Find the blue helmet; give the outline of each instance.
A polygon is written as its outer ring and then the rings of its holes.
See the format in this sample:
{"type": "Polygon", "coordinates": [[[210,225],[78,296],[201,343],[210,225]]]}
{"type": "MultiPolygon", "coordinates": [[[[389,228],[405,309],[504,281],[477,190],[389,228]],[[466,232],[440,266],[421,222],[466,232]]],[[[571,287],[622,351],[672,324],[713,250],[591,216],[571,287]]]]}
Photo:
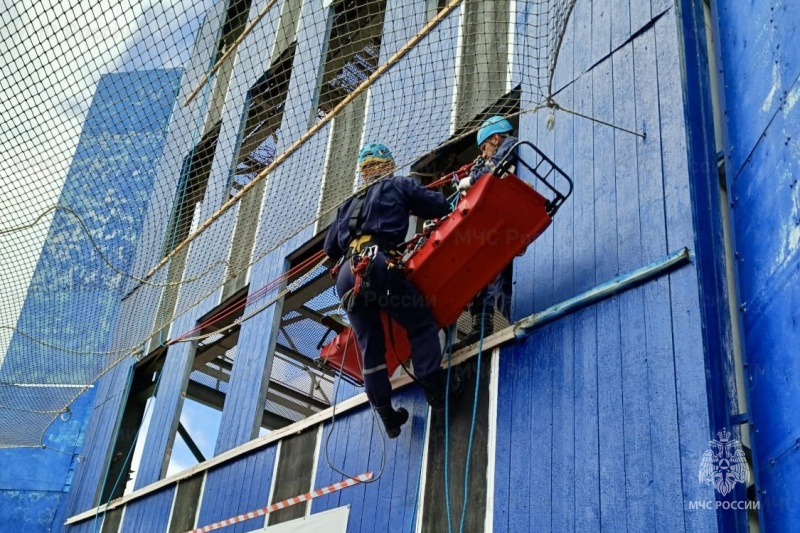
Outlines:
{"type": "Polygon", "coordinates": [[[360,151],[358,157],[358,166],[360,168],[369,163],[376,162],[380,163],[388,161],[394,161],[394,157],[390,151],[385,145],[378,143],[367,143],[360,151]]]}
{"type": "Polygon", "coordinates": [[[513,127],[509,121],[500,116],[492,116],[483,122],[477,134],[477,143],[479,147],[492,135],[506,133],[513,131],[513,127]]]}

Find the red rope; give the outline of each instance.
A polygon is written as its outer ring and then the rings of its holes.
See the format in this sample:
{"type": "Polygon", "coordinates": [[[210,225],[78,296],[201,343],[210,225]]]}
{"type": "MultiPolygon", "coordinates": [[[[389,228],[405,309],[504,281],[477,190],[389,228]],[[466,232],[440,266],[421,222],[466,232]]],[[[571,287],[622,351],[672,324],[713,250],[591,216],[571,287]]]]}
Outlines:
{"type": "Polygon", "coordinates": [[[321,260],[324,255],[324,250],[320,251],[294,266],[278,277],[266,283],[266,284],[243,299],[238,301],[234,304],[223,309],[188,331],[173,339],[167,342],[167,346],[177,343],[208,327],[212,326],[253,302],[259,299],[288,279],[310,266],[315,262],[321,260]]]}

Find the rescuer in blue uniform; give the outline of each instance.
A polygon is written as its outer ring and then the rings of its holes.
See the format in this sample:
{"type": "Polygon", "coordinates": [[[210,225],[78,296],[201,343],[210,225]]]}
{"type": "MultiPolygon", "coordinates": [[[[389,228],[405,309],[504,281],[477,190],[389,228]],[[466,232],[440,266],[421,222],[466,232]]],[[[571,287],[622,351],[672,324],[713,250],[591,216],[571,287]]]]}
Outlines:
{"type": "Polygon", "coordinates": [[[403,407],[395,411],[391,403],[391,388],[385,358],[385,335],[380,315],[380,310],[386,310],[392,319],[406,330],[410,344],[414,373],[422,385],[429,404],[436,410],[444,406],[445,376],[442,371],[438,327],[423,295],[395,269],[386,264],[389,253],[405,240],[409,226],[410,213],[427,220],[442,217],[450,213],[450,207],[442,195],[425,188],[410,178],[393,175],[394,161],[392,154],[383,144],[364,145],[359,155],[359,166],[363,177],[368,186],[365,192],[344,202],[339,208],[324,243],[324,250],[329,257],[339,262],[336,287],[363,355],[363,376],[367,396],[382,420],[391,439],[398,436],[409,415],[403,407]]]}
{"type": "MultiPolygon", "coordinates": [[[[458,191],[467,191],[482,176],[493,171],[519,140],[513,134],[513,127],[508,120],[500,116],[493,116],[484,121],[477,133],[477,143],[481,151],[481,160],[473,166],[469,176],[459,180],[458,191]]],[[[512,275],[512,268],[510,265],[474,298],[469,307],[470,314],[472,318],[472,329],[468,335],[453,347],[460,348],[476,342],[480,339],[482,326],[484,337],[494,332],[494,311],[496,307],[508,320],[510,316],[510,307],[512,275]]],[[[514,172],[518,162],[517,153],[510,155],[508,172],[514,172]]]]}

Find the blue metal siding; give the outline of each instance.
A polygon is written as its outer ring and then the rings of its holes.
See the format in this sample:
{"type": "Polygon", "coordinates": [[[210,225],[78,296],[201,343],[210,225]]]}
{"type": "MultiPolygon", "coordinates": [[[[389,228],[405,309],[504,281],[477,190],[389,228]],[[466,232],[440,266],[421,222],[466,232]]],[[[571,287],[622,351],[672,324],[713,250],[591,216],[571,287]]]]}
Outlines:
{"type": "MultiPolygon", "coordinates": [[[[202,526],[260,508],[267,505],[276,455],[276,446],[271,446],[239,458],[208,472],[202,497],[198,519],[198,526],[202,526]]],[[[258,518],[237,524],[227,529],[232,533],[239,533],[252,530],[257,527],[263,527],[264,518],[258,518]]]]}
{"type": "Polygon", "coordinates": [[[800,96],[800,58],[796,44],[800,15],[791,3],[772,1],[740,5],[716,4],[718,54],[722,68],[721,95],[725,103],[726,134],[725,161],[736,257],[738,292],[750,404],[749,410],[758,493],[764,531],[794,531],[800,522],[800,509],[796,504],[800,483],[800,454],[797,404],[800,397],[800,365],[794,347],[800,345],[800,329],[797,325],[797,311],[800,307],[800,200],[800,151],[797,132],[800,119],[797,103],[800,96]]]}

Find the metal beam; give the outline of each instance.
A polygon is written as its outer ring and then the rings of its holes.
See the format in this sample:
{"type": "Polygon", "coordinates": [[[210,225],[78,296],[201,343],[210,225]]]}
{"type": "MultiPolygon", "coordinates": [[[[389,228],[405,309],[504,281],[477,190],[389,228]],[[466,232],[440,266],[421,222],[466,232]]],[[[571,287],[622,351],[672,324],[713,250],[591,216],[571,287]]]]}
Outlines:
{"type": "Polygon", "coordinates": [[[332,286],[334,281],[324,272],[311,281],[285,296],[282,311],[284,315],[299,308],[312,298],[320,294],[332,286]]]}
{"type": "Polygon", "coordinates": [[[178,433],[184,441],[187,446],[192,454],[199,463],[203,463],[206,459],[197,445],[191,437],[186,429],[179,421],[177,431],[178,433]]]}
{"type": "MultiPolygon", "coordinates": [[[[204,385],[189,380],[186,393],[187,397],[204,405],[222,411],[224,404],[225,394],[204,385]]],[[[293,423],[295,421],[266,410],[263,412],[261,426],[269,428],[281,428],[293,423]]]]}

